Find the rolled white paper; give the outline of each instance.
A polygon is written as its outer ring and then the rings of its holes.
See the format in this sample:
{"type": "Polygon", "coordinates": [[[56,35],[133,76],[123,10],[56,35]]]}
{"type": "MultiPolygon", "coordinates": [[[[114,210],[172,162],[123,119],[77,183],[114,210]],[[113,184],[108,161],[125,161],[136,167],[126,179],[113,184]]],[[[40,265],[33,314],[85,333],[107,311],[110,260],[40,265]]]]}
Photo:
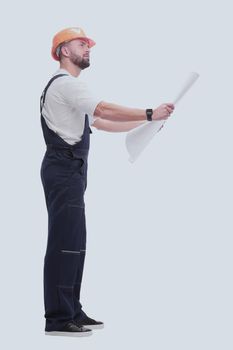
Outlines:
{"type": "Polygon", "coordinates": [[[184,85],[175,99],[173,101],[174,106],[185,94],[191,87],[198,78],[199,76],[199,74],[195,72],[191,72],[189,76],[184,85]]]}
{"type": "MultiPolygon", "coordinates": [[[[126,147],[130,156],[129,159],[130,162],[134,162],[140,154],[148,144],[154,136],[163,126],[167,120],[163,119],[164,120],[156,120],[150,121],[140,126],[129,131],[126,136],[126,147]]],[[[180,90],[176,97],[172,102],[175,106],[177,103],[185,94],[192,86],[199,76],[199,74],[195,72],[191,72],[189,76],[180,90]]]]}

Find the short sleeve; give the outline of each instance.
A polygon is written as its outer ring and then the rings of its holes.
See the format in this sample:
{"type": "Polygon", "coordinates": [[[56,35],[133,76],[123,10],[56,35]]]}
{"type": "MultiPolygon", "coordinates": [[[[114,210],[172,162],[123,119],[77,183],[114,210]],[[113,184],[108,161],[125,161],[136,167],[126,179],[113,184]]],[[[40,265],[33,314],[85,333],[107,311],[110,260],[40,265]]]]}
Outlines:
{"type": "MultiPolygon", "coordinates": [[[[89,115],[93,116],[96,106],[101,102],[100,98],[95,97],[88,87],[86,83],[75,78],[66,83],[63,87],[62,92],[65,101],[67,101],[69,105],[75,108],[81,112],[87,113],[89,115]]],[[[94,120],[90,120],[91,124],[94,120]]]]}

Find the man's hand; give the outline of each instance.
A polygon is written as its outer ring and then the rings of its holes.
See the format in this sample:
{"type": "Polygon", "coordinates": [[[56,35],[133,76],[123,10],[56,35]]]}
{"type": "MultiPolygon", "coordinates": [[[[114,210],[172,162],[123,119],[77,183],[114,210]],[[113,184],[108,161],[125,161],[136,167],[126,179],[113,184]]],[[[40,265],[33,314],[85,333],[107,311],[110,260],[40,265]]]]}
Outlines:
{"type": "Polygon", "coordinates": [[[167,119],[173,111],[175,107],[174,104],[170,103],[164,103],[157,108],[153,110],[152,120],[160,120],[167,119]]]}

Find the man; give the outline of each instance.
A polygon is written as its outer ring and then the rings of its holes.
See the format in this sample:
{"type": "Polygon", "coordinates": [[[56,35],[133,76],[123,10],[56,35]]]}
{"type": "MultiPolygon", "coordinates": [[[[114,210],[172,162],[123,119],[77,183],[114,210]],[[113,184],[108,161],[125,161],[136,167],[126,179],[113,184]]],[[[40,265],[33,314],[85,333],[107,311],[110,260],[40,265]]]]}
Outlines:
{"type": "Polygon", "coordinates": [[[80,293],[86,249],[86,229],[84,196],[87,185],[87,171],[90,135],[91,131],[90,124],[97,129],[114,132],[124,132],[136,127],[143,123],[153,120],[167,119],[174,110],[174,105],[170,103],[163,104],[154,110],[149,108],[145,110],[126,107],[103,101],[93,97],[87,86],[79,77],[82,70],[90,66],[90,49],[96,44],[93,40],[87,37],[81,28],[66,28],[57,33],[53,39],[51,54],[54,59],[60,63],[60,68],[55,72],[43,91],[41,98],[41,124],[47,149],[42,162],[40,171],[45,197],[48,214],[48,234],[47,247],[44,262],[44,296],[46,325],[45,326],[45,335],[59,335],[84,336],[92,334],[92,329],[103,328],[103,322],[95,320],[86,315],[80,302],[80,293]]]}

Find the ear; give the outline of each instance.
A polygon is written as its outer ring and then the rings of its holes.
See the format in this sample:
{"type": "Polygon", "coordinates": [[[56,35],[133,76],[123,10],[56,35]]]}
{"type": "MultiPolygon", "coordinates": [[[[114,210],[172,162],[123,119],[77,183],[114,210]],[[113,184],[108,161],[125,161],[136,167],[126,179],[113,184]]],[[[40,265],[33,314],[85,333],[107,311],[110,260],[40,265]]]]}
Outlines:
{"type": "Polygon", "coordinates": [[[61,47],[61,51],[63,55],[63,56],[68,57],[69,55],[69,50],[66,45],[64,45],[61,47]]]}

